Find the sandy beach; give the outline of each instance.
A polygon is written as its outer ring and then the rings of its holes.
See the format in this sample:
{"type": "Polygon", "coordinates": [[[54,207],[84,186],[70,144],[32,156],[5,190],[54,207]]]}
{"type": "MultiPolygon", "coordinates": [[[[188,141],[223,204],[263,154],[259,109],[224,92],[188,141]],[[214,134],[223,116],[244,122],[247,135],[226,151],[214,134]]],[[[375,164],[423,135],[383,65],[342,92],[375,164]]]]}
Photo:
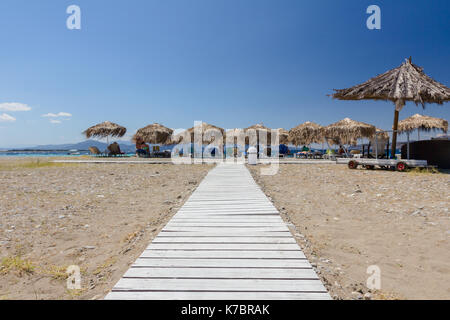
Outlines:
{"type": "Polygon", "coordinates": [[[165,224],[190,195],[212,166],[208,165],[130,164],[52,164],[43,159],[1,159],[0,167],[0,299],[102,299],[165,224]],[[82,278],[82,290],[66,290],[66,268],[70,265],[79,265],[82,278]]]}
{"type": "MultiPolygon", "coordinates": [[[[0,290],[0,299],[102,299],[194,190],[213,165],[129,164],[83,164],[51,163],[44,159],[1,159],[0,164],[0,290]],[[66,268],[70,265],[79,265],[82,276],[82,290],[68,290],[66,286],[66,268]]],[[[334,299],[450,299],[450,214],[450,176],[446,173],[393,172],[378,170],[350,170],[344,165],[316,164],[283,164],[276,176],[260,176],[260,166],[248,166],[256,181],[279,210],[284,220],[290,224],[291,231],[334,299]],[[367,267],[377,265],[381,271],[381,290],[370,290],[366,287],[367,267]]]]}
{"type": "Polygon", "coordinates": [[[344,165],[280,165],[279,173],[274,176],[260,176],[260,166],[249,167],[255,179],[280,211],[284,220],[293,225],[292,230],[299,244],[329,290],[334,299],[450,299],[450,212],[450,175],[446,173],[424,173],[412,172],[402,173],[378,170],[350,170],[344,165]],[[381,290],[370,290],[366,287],[367,267],[377,265],[381,272],[381,290]]]}

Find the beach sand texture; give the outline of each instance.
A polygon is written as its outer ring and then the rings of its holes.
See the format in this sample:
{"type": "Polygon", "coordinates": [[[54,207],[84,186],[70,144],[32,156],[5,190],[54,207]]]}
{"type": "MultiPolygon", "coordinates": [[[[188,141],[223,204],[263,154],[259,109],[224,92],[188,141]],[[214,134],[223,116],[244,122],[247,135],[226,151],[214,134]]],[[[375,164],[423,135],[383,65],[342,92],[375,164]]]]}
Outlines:
{"type": "MultiPolygon", "coordinates": [[[[213,165],[121,164],[52,164],[41,158],[39,163],[34,159],[3,159],[0,164],[0,299],[102,299],[187,199],[213,165]],[[74,264],[80,266],[82,274],[82,290],[66,290],[66,267],[74,264]]],[[[281,166],[276,176],[260,176],[260,166],[248,166],[254,177],[279,210],[284,220],[293,224],[292,233],[334,298],[353,299],[369,298],[376,299],[403,298],[450,299],[450,224],[449,220],[450,179],[448,174],[402,173],[377,170],[349,170],[345,165],[324,165],[290,164],[281,166]],[[368,277],[366,270],[369,265],[378,265],[381,270],[381,290],[369,292],[365,284],[368,277]]]]}
{"type": "Polygon", "coordinates": [[[0,299],[100,299],[104,297],[170,218],[187,199],[212,166],[200,165],[136,164],[51,164],[42,158],[38,163],[36,159],[9,160],[0,160],[0,299]],[[80,265],[82,280],[82,290],[66,290],[66,268],[70,265],[80,265]]]}
{"type": "Polygon", "coordinates": [[[345,165],[281,165],[278,174],[274,176],[260,176],[260,166],[250,166],[251,172],[264,191],[272,200],[286,221],[294,225],[293,233],[305,254],[316,270],[334,298],[355,299],[371,298],[376,299],[450,299],[450,211],[450,175],[446,173],[435,174],[410,172],[406,173],[378,170],[349,170],[345,165]],[[381,290],[370,292],[365,283],[369,276],[366,272],[369,265],[378,265],[381,272],[381,290]]]}

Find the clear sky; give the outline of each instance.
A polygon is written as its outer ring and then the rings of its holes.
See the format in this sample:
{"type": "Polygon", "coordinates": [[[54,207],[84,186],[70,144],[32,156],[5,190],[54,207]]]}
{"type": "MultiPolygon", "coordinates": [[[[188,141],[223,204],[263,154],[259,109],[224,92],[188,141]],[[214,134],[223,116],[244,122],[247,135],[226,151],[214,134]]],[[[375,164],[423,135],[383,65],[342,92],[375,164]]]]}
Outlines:
{"type": "MultiPolygon", "coordinates": [[[[81,133],[87,127],[106,120],[116,122],[128,128],[130,133],[150,123],[158,122],[172,128],[190,128],[195,120],[201,120],[225,128],[244,127],[261,122],[268,127],[288,129],[308,120],[324,125],[349,117],[388,129],[392,126],[394,107],[390,102],[358,102],[333,100],[327,96],[335,88],[347,88],[400,65],[409,56],[433,78],[450,87],[450,2],[446,0],[398,0],[394,1],[336,0],[138,0],[120,1],[102,0],[1,0],[0,8],[0,147],[77,142],[83,140],[81,133]],[[381,7],[381,30],[369,30],[366,26],[366,9],[371,3],[381,7]],[[81,8],[81,30],[68,30],[66,26],[66,8],[73,3],[81,8]]],[[[450,103],[441,106],[429,105],[423,114],[450,119],[450,103]]],[[[400,119],[422,111],[421,107],[409,104],[400,112],[400,119]]]]}

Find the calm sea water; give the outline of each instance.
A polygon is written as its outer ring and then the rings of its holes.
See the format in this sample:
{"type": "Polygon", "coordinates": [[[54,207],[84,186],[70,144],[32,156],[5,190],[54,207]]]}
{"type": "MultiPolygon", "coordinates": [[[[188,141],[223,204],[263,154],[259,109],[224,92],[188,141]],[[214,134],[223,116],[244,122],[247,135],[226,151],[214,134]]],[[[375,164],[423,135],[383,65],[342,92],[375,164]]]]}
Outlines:
{"type": "MultiPolygon", "coordinates": [[[[0,151],[0,157],[77,157],[81,156],[90,155],[89,151],[80,151],[76,154],[72,154],[68,151],[25,151],[27,152],[21,151],[0,151]]],[[[291,155],[302,150],[300,149],[290,148],[291,155]]],[[[313,151],[320,151],[324,152],[327,150],[313,149],[313,151]]],[[[400,150],[398,148],[397,153],[400,153],[400,150]]],[[[129,153],[129,155],[134,155],[134,153],[129,153]]]]}
{"type": "Polygon", "coordinates": [[[56,152],[52,151],[53,152],[44,151],[34,152],[36,151],[31,152],[15,151],[1,151],[0,153],[0,157],[56,157],[54,156],[63,157],[65,156],[70,157],[74,157],[84,155],[89,155],[89,152],[81,152],[78,154],[71,154],[67,151],[56,152]]]}

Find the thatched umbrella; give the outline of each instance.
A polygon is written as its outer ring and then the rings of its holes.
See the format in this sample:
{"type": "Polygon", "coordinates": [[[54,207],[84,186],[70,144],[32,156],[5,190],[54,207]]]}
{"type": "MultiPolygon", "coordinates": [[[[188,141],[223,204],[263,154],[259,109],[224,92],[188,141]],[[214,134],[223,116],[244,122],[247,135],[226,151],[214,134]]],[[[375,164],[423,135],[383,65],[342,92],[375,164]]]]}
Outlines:
{"type": "Polygon", "coordinates": [[[401,133],[410,133],[417,129],[418,137],[420,141],[420,131],[428,132],[432,130],[439,130],[446,133],[448,129],[448,121],[444,119],[428,116],[417,114],[403,120],[398,123],[398,131],[401,133]]]}
{"type": "Polygon", "coordinates": [[[173,130],[162,125],[157,123],[155,123],[142,128],[137,130],[132,139],[135,143],[138,138],[142,139],[145,142],[152,144],[172,144],[171,137],[173,133],[173,130]]]}
{"type": "Polygon", "coordinates": [[[179,133],[172,138],[178,143],[183,143],[190,142],[194,143],[194,134],[195,130],[201,131],[202,137],[202,144],[209,144],[215,141],[214,133],[220,132],[224,137],[224,129],[207,123],[202,122],[201,126],[195,126],[184,131],[179,133]]]}
{"type": "Polygon", "coordinates": [[[373,136],[376,131],[376,127],[372,125],[366,123],[353,120],[349,118],[344,119],[339,121],[328,126],[322,128],[322,133],[324,138],[336,144],[347,145],[353,145],[357,143],[357,139],[364,138],[369,138],[373,136]]]}
{"type": "Polygon", "coordinates": [[[289,142],[289,133],[286,129],[282,128],[277,128],[276,131],[279,137],[279,144],[288,144],[289,142]]]}
{"type": "Polygon", "coordinates": [[[109,142],[109,137],[123,137],[125,134],[127,130],[126,128],[119,125],[111,122],[109,121],[105,121],[105,122],[98,124],[87,129],[82,133],[88,138],[88,139],[92,137],[101,138],[107,138],[107,145],[109,142]]]}
{"type": "Polygon", "coordinates": [[[270,129],[266,127],[262,124],[256,124],[254,125],[244,129],[245,135],[246,135],[245,142],[248,146],[250,143],[250,137],[256,135],[257,145],[259,146],[260,142],[259,139],[260,135],[262,136],[266,135],[267,137],[267,141],[265,141],[269,144],[271,140],[271,129],[270,129]]]}
{"type": "Polygon", "coordinates": [[[424,109],[426,103],[433,103],[442,104],[450,100],[450,88],[434,80],[425,74],[422,68],[413,64],[410,58],[400,66],[394,69],[388,71],[363,83],[350,88],[337,90],[331,97],[342,100],[388,100],[395,103],[395,108],[393,130],[392,155],[395,155],[397,136],[399,111],[402,109],[406,101],[413,101],[416,105],[421,104],[424,109]]]}
{"type": "MultiPolygon", "coordinates": [[[[243,129],[237,128],[233,129],[230,129],[226,130],[225,135],[225,143],[229,142],[227,141],[227,137],[233,145],[237,145],[239,142],[239,138],[244,137],[245,137],[245,133],[243,129]],[[228,138],[231,137],[232,137],[232,139],[228,138]]],[[[245,140],[245,138],[243,139],[245,140]]],[[[244,142],[245,145],[245,141],[244,142]]]]}
{"type": "Polygon", "coordinates": [[[308,121],[304,123],[297,126],[293,128],[289,131],[289,142],[296,146],[303,145],[309,145],[312,143],[319,143],[323,142],[322,126],[316,123],[308,121]]]}

